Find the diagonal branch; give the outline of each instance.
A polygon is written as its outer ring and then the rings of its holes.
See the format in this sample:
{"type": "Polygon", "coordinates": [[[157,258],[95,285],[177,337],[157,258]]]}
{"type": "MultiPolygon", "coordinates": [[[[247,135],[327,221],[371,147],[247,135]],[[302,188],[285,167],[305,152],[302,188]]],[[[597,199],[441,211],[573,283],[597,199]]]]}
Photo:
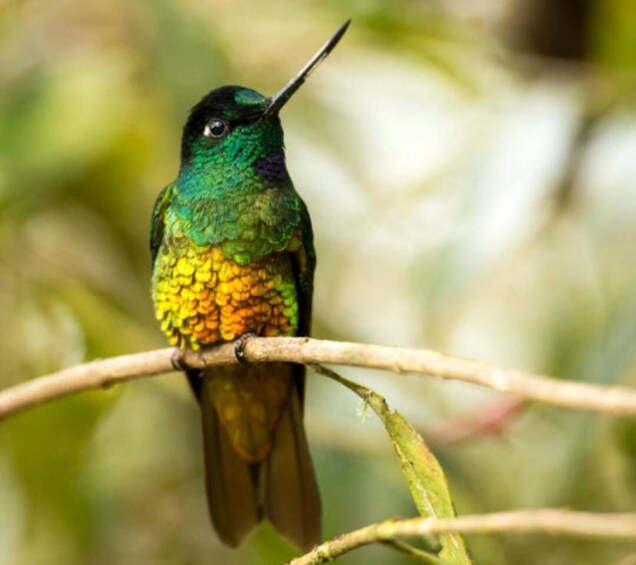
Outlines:
{"type": "Polygon", "coordinates": [[[587,513],[555,509],[541,509],[537,510],[525,510],[477,515],[468,515],[450,519],[418,518],[403,520],[392,520],[370,525],[342,535],[332,540],[321,544],[308,553],[289,562],[289,565],[315,565],[326,562],[364,545],[407,537],[418,537],[446,533],[524,533],[537,532],[591,538],[609,538],[619,540],[636,540],[636,514],[587,513]]]}
{"type": "MultiPolygon", "coordinates": [[[[254,362],[286,361],[307,364],[330,364],[381,369],[398,373],[413,373],[478,384],[498,391],[515,394],[527,400],[583,410],[587,410],[616,415],[636,415],[636,390],[628,387],[613,387],[565,381],[445,355],[433,351],[302,338],[254,338],[247,339],[244,350],[246,360],[254,362]]],[[[0,392],[0,420],[53,399],[64,397],[83,391],[173,371],[172,359],[175,353],[173,347],[164,349],[94,361],[26,382],[0,392]]],[[[198,353],[186,351],[183,358],[190,367],[197,368],[237,363],[232,342],[198,353]]]]}
{"type": "Polygon", "coordinates": [[[501,436],[519,419],[528,405],[523,399],[512,397],[514,398],[500,398],[489,404],[481,406],[471,413],[448,418],[429,429],[424,434],[429,445],[438,448],[465,443],[476,438],[482,438],[492,436],[501,436]]]}

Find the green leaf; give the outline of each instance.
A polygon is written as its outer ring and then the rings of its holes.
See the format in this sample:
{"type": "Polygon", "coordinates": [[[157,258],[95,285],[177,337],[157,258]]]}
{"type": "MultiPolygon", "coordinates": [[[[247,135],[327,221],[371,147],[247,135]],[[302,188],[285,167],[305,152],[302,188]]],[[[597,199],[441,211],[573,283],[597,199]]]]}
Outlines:
{"type": "MultiPolygon", "coordinates": [[[[412,497],[420,514],[424,517],[441,518],[454,518],[455,513],[444,473],[439,463],[420,435],[413,427],[399,412],[390,410],[385,399],[373,390],[345,379],[331,370],[321,366],[313,366],[315,370],[339,382],[360,396],[382,421],[394,447],[410,489],[412,497]]],[[[456,533],[439,535],[441,547],[439,556],[448,565],[471,565],[472,561],[468,555],[462,536],[456,533]]]]}

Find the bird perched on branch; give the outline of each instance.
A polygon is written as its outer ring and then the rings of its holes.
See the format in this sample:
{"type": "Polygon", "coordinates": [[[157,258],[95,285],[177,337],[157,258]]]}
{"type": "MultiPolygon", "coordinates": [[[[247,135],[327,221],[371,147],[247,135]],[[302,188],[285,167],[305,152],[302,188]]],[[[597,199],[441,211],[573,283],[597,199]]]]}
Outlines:
{"type": "MultiPolygon", "coordinates": [[[[226,86],[209,92],[191,111],[183,132],[180,173],[159,195],[152,214],[151,249],[153,263],[152,292],[157,317],[171,344],[184,351],[236,340],[237,357],[241,360],[245,336],[303,336],[309,334],[315,260],[311,222],[306,206],[294,188],[286,167],[279,111],[310,74],[340,40],[349,25],[347,21],[301,71],[272,99],[246,87],[226,86]]],[[[263,518],[268,518],[283,536],[303,551],[320,542],[320,499],[302,421],[305,367],[287,363],[243,364],[185,372],[201,408],[205,457],[207,495],[212,522],[222,542],[236,547],[263,518]]]]}

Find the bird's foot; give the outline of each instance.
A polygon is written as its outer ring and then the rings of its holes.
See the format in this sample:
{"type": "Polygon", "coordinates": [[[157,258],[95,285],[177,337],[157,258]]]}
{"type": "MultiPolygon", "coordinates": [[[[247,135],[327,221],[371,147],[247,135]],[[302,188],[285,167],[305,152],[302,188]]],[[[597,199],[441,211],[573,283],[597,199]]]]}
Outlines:
{"type": "Polygon", "coordinates": [[[175,348],[170,358],[173,368],[178,371],[187,371],[191,369],[185,358],[185,351],[179,348],[175,348]]]}
{"type": "Polygon", "coordinates": [[[234,345],[234,351],[236,359],[240,363],[246,363],[247,361],[244,349],[247,342],[250,338],[258,336],[255,332],[247,332],[242,334],[235,340],[234,345]]]}

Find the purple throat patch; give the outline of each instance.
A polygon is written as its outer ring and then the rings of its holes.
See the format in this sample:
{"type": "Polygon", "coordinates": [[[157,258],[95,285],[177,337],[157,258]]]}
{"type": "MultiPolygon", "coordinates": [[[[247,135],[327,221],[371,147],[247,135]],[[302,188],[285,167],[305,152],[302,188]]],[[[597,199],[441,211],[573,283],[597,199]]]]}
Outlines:
{"type": "Polygon", "coordinates": [[[263,178],[267,180],[282,180],[288,177],[288,173],[286,168],[284,152],[280,151],[260,158],[255,161],[253,165],[256,172],[263,178]]]}

